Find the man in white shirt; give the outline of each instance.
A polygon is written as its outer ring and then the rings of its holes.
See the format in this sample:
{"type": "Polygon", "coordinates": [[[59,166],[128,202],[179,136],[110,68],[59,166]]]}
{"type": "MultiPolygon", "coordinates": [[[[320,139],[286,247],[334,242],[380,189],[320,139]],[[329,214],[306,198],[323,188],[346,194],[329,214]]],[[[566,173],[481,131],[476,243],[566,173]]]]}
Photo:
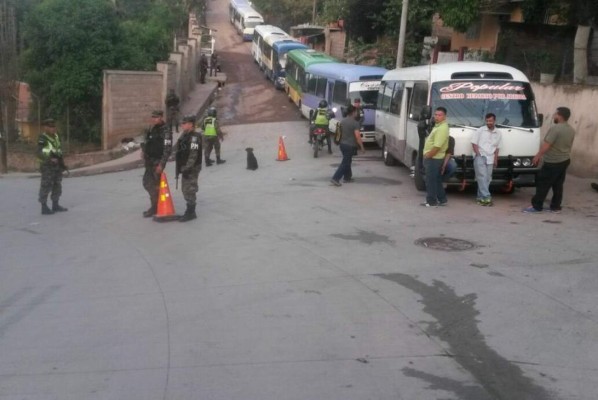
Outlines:
{"type": "Polygon", "coordinates": [[[501,133],[495,127],[496,116],[489,112],[485,117],[486,125],[479,128],[472,136],[471,141],[474,153],[474,167],[478,190],[477,191],[477,204],[484,206],[492,206],[492,200],[489,188],[492,178],[493,168],[497,166],[499,150],[502,143],[501,133]]]}

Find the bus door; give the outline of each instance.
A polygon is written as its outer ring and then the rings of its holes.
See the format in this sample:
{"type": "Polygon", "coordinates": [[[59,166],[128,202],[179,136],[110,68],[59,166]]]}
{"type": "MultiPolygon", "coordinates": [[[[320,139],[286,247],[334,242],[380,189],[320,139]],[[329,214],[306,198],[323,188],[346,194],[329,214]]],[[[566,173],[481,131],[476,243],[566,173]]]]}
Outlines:
{"type": "Polygon", "coordinates": [[[408,103],[406,123],[404,126],[404,134],[403,134],[406,146],[404,159],[406,165],[413,165],[419,146],[419,139],[417,127],[422,109],[428,104],[429,87],[428,82],[412,82],[407,84],[409,86],[413,85],[410,91],[408,89],[408,103]]]}

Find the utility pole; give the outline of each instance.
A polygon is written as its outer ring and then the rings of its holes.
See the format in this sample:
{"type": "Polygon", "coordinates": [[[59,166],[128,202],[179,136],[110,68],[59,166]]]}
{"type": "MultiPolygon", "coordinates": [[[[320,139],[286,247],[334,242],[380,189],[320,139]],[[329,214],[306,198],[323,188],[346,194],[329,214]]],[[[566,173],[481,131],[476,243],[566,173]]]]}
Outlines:
{"type": "Polygon", "coordinates": [[[316,10],[317,0],[313,0],[312,17],[312,25],[315,25],[316,14],[316,10]]]}
{"type": "Polygon", "coordinates": [[[407,20],[408,8],[408,4],[409,0],[402,0],[402,9],[401,14],[400,27],[398,47],[397,53],[396,68],[402,68],[404,60],[405,40],[407,20]]]}
{"type": "Polygon", "coordinates": [[[17,73],[16,20],[14,7],[6,0],[0,0],[0,172],[7,172],[7,151],[8,142],[14,139],[16,135],[16,121],[17,102],[15,98],[16,90],[17,73]]]}

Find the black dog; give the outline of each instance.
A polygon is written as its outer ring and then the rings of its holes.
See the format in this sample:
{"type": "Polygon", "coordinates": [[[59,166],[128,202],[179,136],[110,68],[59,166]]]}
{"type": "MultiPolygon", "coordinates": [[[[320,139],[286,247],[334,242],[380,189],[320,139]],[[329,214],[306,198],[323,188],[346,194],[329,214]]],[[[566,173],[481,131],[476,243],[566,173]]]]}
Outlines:
{"type": "Polygon", "coordinates": [[[256,158],[253,152],[253,148],[249,147],[245,149],[247,153],[247,169],[252,170],[257,170],[258,168],[258,163],[256,158]]]}

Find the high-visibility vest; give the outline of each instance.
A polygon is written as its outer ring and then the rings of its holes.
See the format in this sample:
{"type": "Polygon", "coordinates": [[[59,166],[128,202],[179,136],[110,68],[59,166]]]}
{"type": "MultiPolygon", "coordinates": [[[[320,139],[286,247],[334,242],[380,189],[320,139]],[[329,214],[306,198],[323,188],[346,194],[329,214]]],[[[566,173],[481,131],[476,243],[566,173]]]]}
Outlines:
{"type": "Polygon", "coordinates": [[[51,153],[59,157],[63,155],[62,154],[60,139],[58,135],[51,136],[45,133],[42,135],[45,139],[45,144],[41,151],[41,157],[38,159],[43,162],[49,160],[51,153]]]}
{"type": "Polygon", "coordinates": [[[316,112],[316,116],[314,122],[317,125],[328,125],[329,120],[328,119],[328,110],[325,108],[318,108],[316,112]]]}
{"type": "Polygon", "coordinates": [[[203,128],[204,132],[204,136],[217,136],[216,123],[216,119],[212,117],[206,117],[204,120],[204,126],[203,128]]]}

